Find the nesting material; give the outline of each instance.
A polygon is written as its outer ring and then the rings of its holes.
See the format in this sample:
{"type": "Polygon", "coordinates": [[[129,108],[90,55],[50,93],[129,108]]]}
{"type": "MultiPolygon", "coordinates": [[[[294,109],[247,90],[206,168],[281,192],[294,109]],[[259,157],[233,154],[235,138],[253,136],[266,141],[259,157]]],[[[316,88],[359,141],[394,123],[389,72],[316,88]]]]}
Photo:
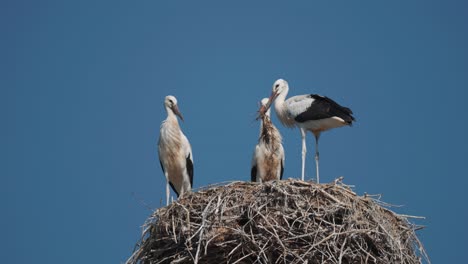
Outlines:
{"type": "Polygon", "coordinates": [[[141,241],[127,263],[417,263],[430,262],[415,232],[418,227],[408,221],[409,216],[399,215],[388,209],[389,206],[370,196],[359,196],[339,179],[329,184],[319,184],[290,179],[288,180],[263,183],[233,182],[223,186],[217,186],[186,194],[170,205],[156,210],[145,224],[141,241]]]}

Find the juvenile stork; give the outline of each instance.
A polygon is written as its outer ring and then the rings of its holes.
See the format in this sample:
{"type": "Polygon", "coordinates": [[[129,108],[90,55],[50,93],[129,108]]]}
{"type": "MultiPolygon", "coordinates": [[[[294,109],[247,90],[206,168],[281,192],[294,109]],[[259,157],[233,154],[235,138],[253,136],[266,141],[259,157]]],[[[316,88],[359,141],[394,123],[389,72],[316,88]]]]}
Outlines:
{"type": "MultiPolygon", "coordinates": [[[[251,174],[251,181],[256,182],[264,182],[274,180],[281,180],[283,175],[284,165],[284,150],[282,144],[282,138],[278,130],[272,123],[270,117],[270,111],[268,108],[265,113],[261,118],[260,133],[258,144],[256,145],[252,161],[251,174]]],[[[268,101],[268,97],[261,100],[261,109],[265,107],[268,101]]]]}
{"type": "Polygon", "coordinates": [[[187,138],[181,130],[177,118],[178,115],[183,122],[183,117],[178,108],[177,103],[177,99],[173,96],[165,96],[164,105],[168,115],[166,119],[162,123],[160,127],[160,135],[158,143],[158,150],[161,167],[166,178],[166,204],[169,205],[169,197],[170,193],[169,184],[178,197],[186,192],[191,190],[193,183],[193,160],[191,147],[187,138]]]}
{"type": "Polygon", "coordinates": [[[311,131],[315,137],[315,155],[317,183],[319,183],[319,158],[318,143],[321,132],[331,129],[347,125],[351,126],[354,120],[351,109],[341,106],[330,98],[314,94],[294,96],[285,100],[289,90],[288,83],[282,79],[278,79],[273,85],[272,92],[265,107],[261,108],[259,112],[259,118],[263,116],[267,112],[273,101],[275,102],[275,110],[279,119],[285,126],[290,127],[298,126],[301,132],[302,140],[302,180],[304,180],[305,170],[306,146],[306,135],[307,131],[311,131]]]}

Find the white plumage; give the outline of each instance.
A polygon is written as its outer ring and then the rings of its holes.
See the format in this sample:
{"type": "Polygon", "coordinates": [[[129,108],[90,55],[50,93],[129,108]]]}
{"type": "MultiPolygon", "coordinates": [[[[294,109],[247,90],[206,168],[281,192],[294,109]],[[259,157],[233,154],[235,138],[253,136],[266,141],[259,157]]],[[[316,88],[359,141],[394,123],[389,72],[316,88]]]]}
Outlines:
{"type": "MultiPolygon", "coordinates": [[[[284,150],[282,144],[282,138],[278,130],[272,123],[270,117],[270,112],[269,108],[262,117],[259,140],[256,146],[252,160],[251,173],[251,181],[258,182],[264,182],[274,180],[281,180],[282,178],[284,167],[284,150]]],[[[261,102],[261,108],[265,107],[268,101],[268,98],[264,98],[261,102]]]]}
{"type": "Polygon", "coordinates": [[[316,140],[316,151],[315,156],[316,164],[317,182],[319,182],[319,161],[318,142],[321,132],[331,129],[347,125],[351,125],[354,120],[351,109],[341,106],[331,99],[320,95],[313,94],[294,96],[286,100],[289,89],[288,83],[285,80],[279,79],[273,85],[272,93],[265,107],[261,108],[258,115],[261,117],[267,112],[273,101],[275,102],[275,110],[279,119],[285,126],[290,127],[299,126],[302,138],[302,179],[304,181],[305,171],[306,144],[305,139],[307,131],[311,131],[314,135],[316,140]]]}
{"type": "Polygon", "coordinates": [[[187,138],[181,130],[177,118],[178,115],[183,121],[183,118],[177,106],[177,99],[173,96],[165,96],[164,105],[168,115],[166,119],[162,123],[160,129],[160,135],[158,143],[158,150],[160,163],[166,178],[166,198],[167,206],[169,203],[169,193],[170,195],[169,185],[170,185],[178,197],[191,190],[193,183],[193,159],[191,146],[187,138]]]}

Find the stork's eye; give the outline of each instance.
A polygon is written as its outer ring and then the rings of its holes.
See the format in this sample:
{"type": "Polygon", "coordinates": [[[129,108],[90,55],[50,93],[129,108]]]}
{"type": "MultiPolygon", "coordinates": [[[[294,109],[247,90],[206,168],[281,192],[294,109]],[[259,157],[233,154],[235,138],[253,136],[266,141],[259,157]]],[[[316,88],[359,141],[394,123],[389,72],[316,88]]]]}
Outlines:
{"type": "Polygon", "coordinates": [[[275,89],[278,89],[279,85],[280,84],[276,84],[275,87],[275,89]]]}

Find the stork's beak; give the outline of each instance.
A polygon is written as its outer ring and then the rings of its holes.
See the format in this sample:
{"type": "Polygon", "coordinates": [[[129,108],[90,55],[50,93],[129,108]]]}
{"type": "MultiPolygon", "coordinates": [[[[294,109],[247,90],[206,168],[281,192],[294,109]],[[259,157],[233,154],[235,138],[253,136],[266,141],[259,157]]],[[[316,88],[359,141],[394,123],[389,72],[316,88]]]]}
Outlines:
{"type": "Polygon", "coordinates": [[[273,90],[272,92],[266,104],[267,105],[261,105],[260,109],[258,111],[258,115],[256,119],[257,120],[264,116],[267,111],[270,107],[272,103],[276,98],[278,95],[278,93],[275,93],[273,90]]]}
{"type": "Polygon", "coordinates": [[[174,105],[172,108],[173,112],[178,116],[179,116],[179,118],[183,121],[184,121],[183,117],[180,111],[179,110],[177,105],[174,105]]]}

